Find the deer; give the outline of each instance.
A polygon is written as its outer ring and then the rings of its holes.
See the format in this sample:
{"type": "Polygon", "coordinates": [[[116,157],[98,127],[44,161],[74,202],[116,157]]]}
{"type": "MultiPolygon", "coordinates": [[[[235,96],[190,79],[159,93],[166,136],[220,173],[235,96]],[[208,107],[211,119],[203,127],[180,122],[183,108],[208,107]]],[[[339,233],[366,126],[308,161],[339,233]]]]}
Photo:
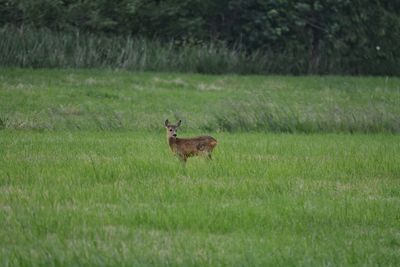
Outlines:
{"type": "Polygon", "coordinates": [[[168,118],[165,122],[165,126],[167,135],[167,140],[170,148],[173,153],[179,158],[182,163],[186,163],[187,159],[193,156],[206,156],[210,161],[212,158],[211,153],[217,144],[217,140],[210,136],[200,136],[192,138],[177,138],[177,130],[181,124],[181,120],[175,125],[169,123],[168,118]]]}

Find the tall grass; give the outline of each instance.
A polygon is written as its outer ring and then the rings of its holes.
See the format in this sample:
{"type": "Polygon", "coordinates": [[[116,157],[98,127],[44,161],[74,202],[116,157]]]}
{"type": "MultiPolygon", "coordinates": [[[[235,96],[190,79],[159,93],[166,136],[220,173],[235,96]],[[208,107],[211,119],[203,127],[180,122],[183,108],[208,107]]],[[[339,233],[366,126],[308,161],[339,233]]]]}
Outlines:
{"type": "Polygon", "coordinates": [[[3,27],[0,31],[0,66],[6,67],[61,68],[116,68],[140,71],[165,71],[218,74],[225,73],[253,74],[274,73],[297,73],[306,72],[307,66],[304,56],[299,53],[295,58],[287,53],[276,54],[269,51],[245,51],[239,45],[230,49],[226,44],[218,42],[205,44],[179,43],[172,41],[162,43],[158,40],[148,40],[143,38],[100,35],[78,32],[65,32],[59,33],[45,29],[15,28],[3,27]]]}
{"type": "Polygon", "coordinates": [[[215,112],[214,115],[218,129],[229,132],[246,131],[284,132],[291,133],[343,132],[352,133],[358,132],[369,133],[389,132],[396,133],[400,133],[400,114],[387,113],[372,105],[365,106],[362,110],[358,107],[344,106],[326,107],[322,110],[300,105],[282,105],[280,106],[265,99],[255,99],[249,103],[237,102],[228,102],[222,112],[215,112]]]}

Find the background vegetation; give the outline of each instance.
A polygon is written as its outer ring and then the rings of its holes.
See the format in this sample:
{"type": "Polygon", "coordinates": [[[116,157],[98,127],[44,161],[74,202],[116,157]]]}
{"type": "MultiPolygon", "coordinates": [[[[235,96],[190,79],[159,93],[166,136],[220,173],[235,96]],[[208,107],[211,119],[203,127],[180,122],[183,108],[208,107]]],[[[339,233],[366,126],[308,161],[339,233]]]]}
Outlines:
{"type": "Polygon", "coordinates": [[[131,69],[215,73],[279,73],[294,74],[313,73],[400,75],[400,53],[398,47],[400,36],[400,5],[398,1],[375,0],[358,1],[340,0],[317,1],[227,0],[221,1],[199,0],[178,1],[174,0],[124,0],[114,1],[42,0],[38,1],[22,0],[0,0],[0,65],[5,66],[53,67],[114,67],[131,69]]]}

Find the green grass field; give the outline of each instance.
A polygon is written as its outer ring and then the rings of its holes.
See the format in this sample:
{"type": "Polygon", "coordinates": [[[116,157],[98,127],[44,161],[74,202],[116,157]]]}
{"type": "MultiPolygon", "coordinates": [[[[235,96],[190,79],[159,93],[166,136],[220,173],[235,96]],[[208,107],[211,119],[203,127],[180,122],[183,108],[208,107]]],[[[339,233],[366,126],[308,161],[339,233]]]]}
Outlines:
{"type": "Polygon", "coordinates": [[[400,80],[395,78],[244,76],[215,76],[151,73],[138,73],[86,70],[33,70],[4,69],[0,73],[0,266],[397,266],[400,261],[400,151],[399,120],[400,80]],[[181,117],[184,122],[180,136],[188,136],[204,133],[213,135],[219,142],[211,162],[201,158],[191,158],[184,168],[168,149],[162,122],[168,117],[171,121],[181,117]]]}
{"type": "Polygon", "coordinates": [[[0,73],[0,128],[48,130],[142,130],[159,131],[167,116],[170,120],[183,119],[183,129],[190,130],[236,132],[241,131],[307,133],[334,132],[359,133],[400,133],[400,78],[358,77],[331,77],[238,76],[234,75],[216,76],[192,74],[146,73],[132,73],[123,71],[73,70],[39,70],[3,69],[0,73]]]}

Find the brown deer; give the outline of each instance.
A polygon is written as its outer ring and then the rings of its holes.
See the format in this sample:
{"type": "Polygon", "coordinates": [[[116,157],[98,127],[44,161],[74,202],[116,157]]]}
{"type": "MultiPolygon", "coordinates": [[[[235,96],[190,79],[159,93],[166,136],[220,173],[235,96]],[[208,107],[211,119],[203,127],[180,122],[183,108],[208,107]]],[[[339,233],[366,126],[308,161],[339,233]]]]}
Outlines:
{"type": "Polygon", "coordinates": [[[202,136],[191,138],[177,138],[177,130],[181,124],[181,120],[175,125],[169,124],[168,118],[165,122],[165,125],[167,133],[167,140],[170,147],[173,153],[178,156],[179,159],[185,164],[188,158],[194,156],[203,155],[210,159],[211,159],[211,154],[213,150],[217,144],[217,140],[210,136],[202,136]]]}

